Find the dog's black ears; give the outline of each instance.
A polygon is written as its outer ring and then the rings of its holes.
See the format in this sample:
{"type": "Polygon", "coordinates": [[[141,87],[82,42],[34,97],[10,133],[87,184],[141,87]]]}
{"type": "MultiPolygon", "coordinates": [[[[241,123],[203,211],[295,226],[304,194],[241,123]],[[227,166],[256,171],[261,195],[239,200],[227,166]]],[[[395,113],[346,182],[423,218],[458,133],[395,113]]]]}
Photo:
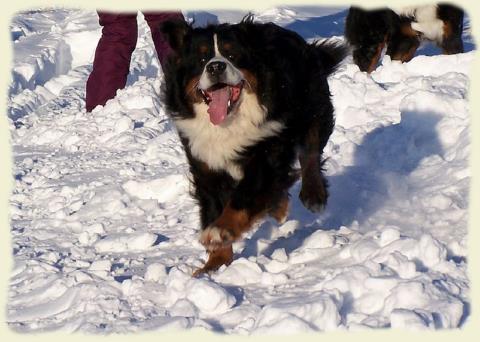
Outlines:
{"type": "Polygon", "coordinates": [[[165,35],[172,49],[177,52],[183,47],[184,41],[187,34],[191,29],[191,28],[185,21],[181,20],[175,20],[173,21],[167,21],[161,24],[160,28],[161,32],[165,35]]]}

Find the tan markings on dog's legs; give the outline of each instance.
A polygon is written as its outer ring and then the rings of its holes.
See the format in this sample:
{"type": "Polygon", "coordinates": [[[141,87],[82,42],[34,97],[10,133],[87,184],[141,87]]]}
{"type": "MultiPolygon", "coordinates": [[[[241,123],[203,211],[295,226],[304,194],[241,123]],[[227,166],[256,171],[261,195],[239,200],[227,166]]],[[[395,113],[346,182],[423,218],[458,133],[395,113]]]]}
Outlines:
{"type": "Polygon", "coordinates": [[[443,25],[443,40],[450,38],[453,33],[453,30],[450,22],[444,22],[443,25]]]}
{"type": "Polygon", "coordinates": [[[367,69],[367,73],[370,73],[375,70],[381,55],[383,49],[385,45],[385,41],[376,46],[378,47],[377,48],[375,55],[374,55],[368,68],[367,69]]]}
{"type": "Polygon", "coordinates": [[[443,22],[443,30],[442,41],[437,43],[442,50],[442,53],[447,55],[459,53],[463,52],[463,45],[461,35],[455,38],[455,34],[453,30],[451,22],[443,22]]]}
{"type": "Polygon", "coordinates": [[[212,251],[232,243],[240,238],[242,234],[250,229],[255,221],[266,214],[266,209],[256,215],[252,215],[245,209],[239,209],[241,210],[234,209],[228,204],[224,209],[222,213],[214,223],[203,231],[200,238],[200,242],[204,245],[207,250],[212,251]]]}
{"type": "Polygon", "coordinates": [[[284,224],[288,215],[289,207],[289,202],[288,193],[280,202],[277,206],[270,214],[279,224],[284,224]]]}
{"type": "Polygon", "coordinates": [[[232,262],[233,258],[233,252],[232,245],[228,245],[209,252],[209,257],[205,265],[201,268],[195,271],[193,274],[194,277],[197,277],[204,273],[209,273],[217,270],[223,265],[227,266],[232,262]]]}
{"type": "Polygon", "coordinates": [[[247,210],[235,210],[228,204],[224,209],[222,213],[219,218],[215,221],[214,225],[219,228],[223,230],[228,230],[231,235],[233,239],[238,239],[244,231],[248,230],[253,222],[253,218],[248,214],[247,210]]]}
{"type": "Polygon", "coordinates": [[[199,242],[206,247],[207,250],[213,250],[223,245],[224,241],[224,237],[221,236],[221,229],[215,226],[209,226],[201,232],[200,239],[199,237],[199,242]]]}

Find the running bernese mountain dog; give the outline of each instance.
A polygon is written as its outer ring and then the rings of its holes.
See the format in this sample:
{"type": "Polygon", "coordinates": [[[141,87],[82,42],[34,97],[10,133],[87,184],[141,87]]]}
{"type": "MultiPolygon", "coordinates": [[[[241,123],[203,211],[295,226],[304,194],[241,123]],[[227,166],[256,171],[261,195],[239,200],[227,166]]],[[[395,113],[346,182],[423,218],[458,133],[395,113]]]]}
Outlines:
{"type": "Polygon", "coordinates": [[[196,271],[194,275],[213,271],[231,262],[233,257],[232,244],[251,228],[255,222],[268,215],[282,223],[286,218],[289,204],[288,190],[301,173],[302,181],[300,199],[308,209],[318,213],[325,205],[328,197],[326,180],[322,173],[322,153],[335,125],[327,78],[345,56],[347,50],[343,45],[329,42],[307,44],[298,34],[271,23],[255,23],[251,15],[236,24],[211,25],[197,29],[181,21],[164,23],[161,28],[174,52],[166,63],[164,96],[168,112],[175,124],[186,153],[192,178],[192,195],[199,203],[201,228],[200,241],[206,248],[209,258],[204,267],[196,271]],[[293,168],[297,158],[300,162],[301,172],[293,168]]]}
{"type": "Polygon", "coordinates": [[[388,9],[366,10],[356,7],[351,7],[346,19],[345,37],[353,49],[353,60],[359,67],[361,71],[372,72],[376,67],[381,57],[382,51],[386,46],[386,54],[390,56],[392,60],[399,60],[403,62],[407,62],[412,59],[422,40],[427,40],[436,43],[442,50],[443,54],[453,54],[463,52],[462,34],[464,10],[449,4],[439,4],[437,5],[427,5],[397,9],[388,9]]]}

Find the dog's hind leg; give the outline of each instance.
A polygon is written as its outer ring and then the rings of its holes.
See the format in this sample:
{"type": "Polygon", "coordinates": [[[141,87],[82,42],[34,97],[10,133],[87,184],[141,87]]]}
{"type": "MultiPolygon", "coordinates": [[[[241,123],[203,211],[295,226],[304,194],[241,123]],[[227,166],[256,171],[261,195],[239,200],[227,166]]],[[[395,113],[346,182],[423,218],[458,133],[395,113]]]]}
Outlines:
{"type": "Polygon", "coordinates": [[[449,54],[464,53],[464,48],[462,38],[464,13],[462,9],[453,5],[447,4],[440,4],[437,8],[437,12],[438,16],[443,22],[443,32],[441,41],[438,45],[442,48],[442,52],[445,54],[449,54]]]}
{"type": "Polygon", "coordinates": [[[316,120],[312,123],[300,148],[299,159],[301,167],[302,185],[299,197],[305,207],[313,212],[321,212],[327,203],[328,193],[327,189],[328,183],[322,172],[322,156],[323,150],[333,129],[333,109],[330,104],[325,110],[327,112],[326,118],[330,119],[326,121],[316,120]]]}
{"type": "Polygon", "coordinates": [[[281,224],[285,223],[286,220],[288,215],[289,205],[289,196],[287,191],[284,196],[275,207],[270,210],[270,216],[272,216],[277,222],[281,224]]]}
{"type": "Polygon", "coordinates": [[[327,191],[328,184],[322,173],[321,165],[320,154],[309,151],[302,151],[299,156],[302,172],[302,185],[299,197],[305,207],[313,212],[321,212],[324,208],[326,204],[328,196],[328,189],[327,191]]]}
{"type": "Polygon", "coordinates": [[[463,43],[461,35],[462,34],[461,30],[455,29],[451,23],[447,22],[444,25],[444,31],[441,43],[440,42],[439,46],[442,50],[443,54],[450,54],[463,53],[464,51],[463,43]]]}

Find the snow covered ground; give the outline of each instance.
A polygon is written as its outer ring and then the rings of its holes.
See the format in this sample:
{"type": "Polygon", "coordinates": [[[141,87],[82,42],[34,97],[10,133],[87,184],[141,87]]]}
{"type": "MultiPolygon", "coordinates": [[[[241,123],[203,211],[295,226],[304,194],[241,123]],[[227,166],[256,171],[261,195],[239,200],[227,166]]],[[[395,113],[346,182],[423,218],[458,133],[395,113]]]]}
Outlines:
{"type": "MultiPolygon", "coordinates": [[[[15,264],[10,274],[7,321],[14,331],[27,332],[61,330],[99,333],[196,328],[235,334],[285,333],[389,327],[411,329],[459,328],[466,323],[470,314],[469,281],[467,274],[467,233],[470,147],[468,101],[469,73],[474,54],[466,22],[465,40],[468,53],[450,56],[422,55],[431,48],[425,46],[411,62],[403,65],[386,57],[380,67],[370,76],[362,72],[348,59],[329,80],[337,117],[336,129],[326,148],[328,178],[332,197],[323,215],[310,214],[298,201],[299,183],[291,189],[292,206],[287,222],[280,225],[268,219],[234,246],[235,261],[211,276],[193,280],[190,273],[205,262],[206,253],[197,240],[197,207],[188,194],[188,174],[184,153],[159,97],[163,79],[147,27],[140,15],[139,42],[133,56],[128,84],[115,98],[92,113],[84,112],[84,87],[100,32],[95,11],[56,9],[19,13],[10,24],[14,50],[13,81],[9,89],[8,113],[13,151],[15,184],[10,204],[12,246],[15,264]]],[[[259,20],[276,22],[299,32],[306,38],[335,36],[341,40],[345,9],[282,7],[258,13],[259,20]]],[[[237,20],[245,13],[229,11],[187,13],[197,22],[237,20]]]]}

